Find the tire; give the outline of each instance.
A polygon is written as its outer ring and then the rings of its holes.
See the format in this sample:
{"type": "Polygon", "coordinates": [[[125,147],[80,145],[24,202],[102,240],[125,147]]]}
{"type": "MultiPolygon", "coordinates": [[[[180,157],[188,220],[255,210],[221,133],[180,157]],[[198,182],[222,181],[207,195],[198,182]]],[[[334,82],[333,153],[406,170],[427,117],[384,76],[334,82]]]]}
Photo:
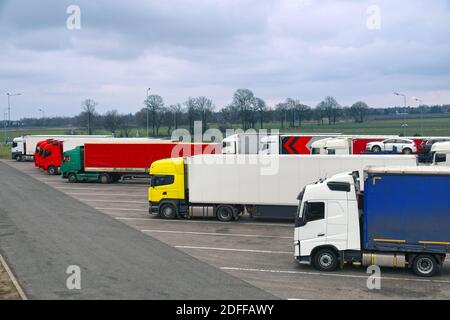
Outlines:
{"type": "Polygon", "coordinates": [[[56,167],[54,166],[50,166],[47,171],[49,175],[56,175],[58,171],[56,167]]]}
{"type": "Polygon", "coordinates": [[[436,259],[436,258],[431,255],[425,254],[421,254],[423,255],[419,255],[414,259],[413,263],[412,268],[415,274],[420,277],[432,277],[437,274],[440,270],[440,265],[436,259]]]}
{"type": "Polygon", "coordinates": [[[338,257],[335,251],[331,249],[322,249],[317,252],[314,256],[313,260],[313,264],[316,269],[320,271],[326,272],[330,272],[335,271],[338,267],[339,263],[338,262],[338,257]]]}
{"type": "Polygon", "coordinates": [[[18,162],[22,162],[22,156],[20,155],[16,155],[15,158],[16,161],[18,162]]]}
{"type": "Polygon", "coordinates": [[[69,174],[68,178],[68,182],[71,183],[76,183],[78,182],[77,178],[75,174],[69,174]]]}
{"type": "Polygon", "coordinates": [[[99,182],[103,184],[109,184],[111,182],[111,178],[109,174],[103,174],[99,176],[99,182]]]}
{"type": "Polygon", "coordinates": [[[159,212],[160,217],[167,220],[173,220],[177,218],[178,217],[178,213],[176,207],[172,204],[168,203],[161,205],[159,212]]]}
{"type": "Polygon", "coordinates": [[[403,150],[403,154],[408,155],[412,154],[412,149],[408,148],[406,148],[403,150]]]}
{"type": "Polygon", "coordinates": [[[376,153],[380,153],[382,151],[380,146],[375,146],[372,148],[372,152],[376,153]]]}
{"type": "Polygon", "coordinates": [[[235,216],[235,210],[233,207],[229,206],[218,206],[215,211],[215,214],[218,220],[222,222],[229,222],[233,220],[235,216]]]}

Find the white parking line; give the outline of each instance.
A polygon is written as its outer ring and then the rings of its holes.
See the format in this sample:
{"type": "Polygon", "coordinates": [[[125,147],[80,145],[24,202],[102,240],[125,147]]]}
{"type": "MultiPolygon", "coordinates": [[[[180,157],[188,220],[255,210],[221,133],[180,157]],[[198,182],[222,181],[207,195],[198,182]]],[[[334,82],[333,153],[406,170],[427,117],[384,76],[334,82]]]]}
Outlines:
{"type": "Polygon", "coordinates": [[[167,220],[155,218],[143,218],[121,217],[116,217],[117,220],[130,221],[152,221],[172,223],[194,223],[209,224],[232,225],[236,225],[240,226],[245,225],[245,226],[249,225],[260,226],[271,226],[289,228],[293,228],[293,225],[281,224],[260,223],[256,222],[226,222],[212,221],[190,220],[167,220]]]}
{"type": "MultiPolygon", "coordinates": [[[[74,196],[104,196],[125,197],[130,197],[145,198],[145,194],[144,196],[140,195],[124,194],[118,194],[110,193],[112,194],[106,193],[66,193],[67,195],[74,196]]],[[[148,204],[148,200],[146,203],[148,204]]]]}
{"type": "MultiPolygon", "coordinates": [[[[124,191],[122,190],[117,190],[117,188],[112,188],[108,189],[104,188],[92,188],[88,187],[84,188],[80,187],[63,187],[55,186],[53,187],[59,190],[75,190],[90,191],[88,190],[97,191],[101,191],[105,192],[112,191],[124,191]]],[[[131,192],[142,191],[145,197],[146,194],[147,196],[147,189],[137,188],[126,188],[128,192],[129,191],[131,192]]]]}
{"type": "Polygon", "coordinates": [[[185,246],[175,246],[175,248],[182,249],[206,250],[215,251],[239,252],[252,253],[262,253],[267,254],[265,253],[272,254],[287,254],[292,255],[293,253],[292,252],[274,251],[259,250],[241,249],[223,248],[205,247],[185,246]]]}
{"type": "Polygon", "coordinates": [[[220,236],[237,237],[258,238],[282,239],[291,239],[292,237],[269,236],[265,235],[256,235],[244,234],[222,233],[217,233],[195,232],[182,231],[156,230],[141,230],[141,232],[148,233],[161,233],[182,234],[197,235],[216,236],[220,236]]]}
{"type": "Polygon", "coordinates": [[[144,204],[148,205],[148,202],[144,201],[130,201],[112,200],[101,200],[83,199],[78,199],[79,201],[88,202],[97,202],[114,203],[121,203],[138,204],[144,204]]]}
{"type": "MultiPolygon", "coordinates": [[[[222,267],[219,269],[226,271],[254,272],[261,273],[284,274],[294,274],[305,275],[322,276],[329,277],[350,278],[354,278],[367,279],[369,276],[357,275],[340,274],[332,273],[308,272],[297,271],[275,270],[256,269],[246,268],[222,267]]],[[[439,283],[450,284],[450,280],[435,280],[415,278],[406,278],[388,277],[382,276],[381,279],[384,280],[403,281],[420,282],[435,283],[439,283]]]]}
{"type": "Polygon", "coordinates": [[[140,212],[147,211],[144,209],[133,209],[117,208],[103,208],[102,208],[97,207],[93,209],[100,210],[119,211],[135,211],[140,212]]]}

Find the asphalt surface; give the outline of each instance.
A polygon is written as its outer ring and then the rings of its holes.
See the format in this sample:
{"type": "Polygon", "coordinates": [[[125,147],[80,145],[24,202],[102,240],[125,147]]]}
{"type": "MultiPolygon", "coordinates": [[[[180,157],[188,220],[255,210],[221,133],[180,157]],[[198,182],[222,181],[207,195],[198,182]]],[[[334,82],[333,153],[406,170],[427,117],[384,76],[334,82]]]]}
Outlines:
{"type": "MultiPolygon", "coordinates": [[[[221,223],[212,218],[199,217],[188,220],[174,220],[169,221],[149,216],[147,196],[148,182],[129,181],[108,185],[83,183],[79,184],[70,184],[58,177],[50,176],[35,168],[32,163],[18,163],[6,160],[7,164],[26,174],[28,179],[35,179],[49,187],[75,199],[121,223],[123,228],[131,227],[146,236],[160,241],[197,259],[263,290],[283,299],[450,299],[450,265],[448,261],[441,274],[431,279],[416,278],[410,270],[395,270],[388,268],[382,269],[381,290],[368,290],[367,285],[368,275],[365,268],[348,266],[331,274],[318,272],[307,266],[299,266],[293,258],[293,236],[294,228],[292,223],[280,221],[252,220],[245,217],[236,222],[228,223],[221,223]]],[[[250,294],[246,298],[257,298],[250,294]]],[[[110,266],[115,266],[113,261],[110,266]]]]}
{"type": "MultiPolygon", "coordinates": [[[[44,183],[40,182],[0,161],[0,250],[15,273],[28,298],[33,299],[225,299],[272,299],[276,297],[233,276],[195,258],[144,233],[140,232],[57,190],[44,183]],[[81,270],[81,290],[69,290],[65,284],[69,276],[66,271],[69,266],[79,266],[81,270]]],[[[21,165],[34,169],[31,163],[21,165]]],[[[52,177],[58,182],[60,178],[52,177]]]]}

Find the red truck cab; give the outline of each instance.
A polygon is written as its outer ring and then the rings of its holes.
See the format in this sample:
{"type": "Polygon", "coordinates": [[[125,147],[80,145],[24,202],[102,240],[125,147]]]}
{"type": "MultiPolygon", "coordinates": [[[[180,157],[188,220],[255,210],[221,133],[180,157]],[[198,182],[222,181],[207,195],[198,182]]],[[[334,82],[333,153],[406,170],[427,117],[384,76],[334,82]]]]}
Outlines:
{"type": "Polygon", "coordinates": [[[63,146],[62,142],[54,140],[46,144],[43,148],[43,155],[42,155],[39,167],[43,170],[48,172],[51,175],[57,175],[62,164],[63,146]]]}
{"type": "Polygon", "coordinates": [[[37,143],[35,152],[34,157],[34,161],[35,167],[40,168],[41,163],[43,156],[45,146],[49,143],[55,140],[53,139],[48,139],[37,143]]]}

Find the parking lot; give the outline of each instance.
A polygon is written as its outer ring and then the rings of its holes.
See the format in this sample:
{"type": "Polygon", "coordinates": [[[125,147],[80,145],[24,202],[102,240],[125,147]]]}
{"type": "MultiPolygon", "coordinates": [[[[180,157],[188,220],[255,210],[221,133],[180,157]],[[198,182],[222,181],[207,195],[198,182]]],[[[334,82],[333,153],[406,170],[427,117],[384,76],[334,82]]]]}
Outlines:
{"type": "Polygon", "coordinates": [[[86,204],[136,230],[178,249],[197,259],[234,276],[283,299],[450,299],[450,265],[447,263],[441,275],[432,279],[417,278],[407,270],[397,270],[383,269],[381,290],[369,290],[366,285],[368,276],[363,268],[348,266],[344,270],[329,274],[317,272],[312,268],[298,265],[293,259],[293,224],[284,222],[253,220],[244,218],[235,223],[223,223],[210,218],[196,218],[189,220],[167,221],[148,215],[147,186],[145,181],[128,181],[110,185],[94,184],[70,184],[56,176],[49,176],[35,168],[32,163],[21,163],[10,161],[4,161],[10,166],[55,189],[55,198],[62,192],[86,204]]]}

